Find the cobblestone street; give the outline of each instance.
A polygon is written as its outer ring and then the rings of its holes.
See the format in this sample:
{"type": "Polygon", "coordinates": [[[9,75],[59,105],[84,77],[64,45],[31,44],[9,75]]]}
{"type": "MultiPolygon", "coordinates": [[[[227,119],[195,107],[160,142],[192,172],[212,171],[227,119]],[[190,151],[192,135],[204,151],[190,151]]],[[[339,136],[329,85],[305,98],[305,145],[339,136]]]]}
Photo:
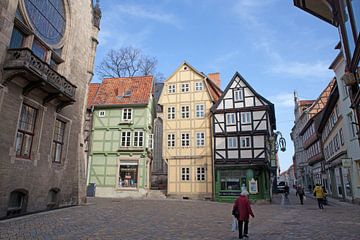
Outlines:
{"type": "MultiPolygon", "coordinates": [[[[231,223],[232,219],[231,212],[232,204],[203,201],[179,200],[140,200],[118,199],[92,199],[88,205],[68,208],[6,220],[0,222],[0,239],[121,239],[125,240],[148,239],[237,239],[237,232],[231,232],[231,223]]],[[[306,199],[305,204],[301,206],[295,195],[291,194],[288,200],[284,200],[282,195],[275,195],[272,205],[251,205],[256,218],[250,220],[249,231],[249,239],[342,239],[351,240],[360,239],[360,206],[338,202],[331,202],[329,206],[325,206],[325,210],[318,210],[316,201],[311,198],[306,199]]]]}

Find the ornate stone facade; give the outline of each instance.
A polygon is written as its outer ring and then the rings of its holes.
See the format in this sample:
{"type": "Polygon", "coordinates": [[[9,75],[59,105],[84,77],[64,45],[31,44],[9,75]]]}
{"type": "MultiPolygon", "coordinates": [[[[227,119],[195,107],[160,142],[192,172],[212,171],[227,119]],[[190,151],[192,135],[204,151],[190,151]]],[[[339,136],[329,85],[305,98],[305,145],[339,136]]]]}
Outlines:
{"type": "Polygon", "coordinates": [[[85,182],[86,178],[83,130],[84,116],[88,86],[93,74],[93,63],[96,50],[101,12],[98,4],[93,4],[91,0],[68,1],[68,0],[43,1],[25,0],[1,0],[0,6],[0,143],[0,218],[65,206],[76,205],[85,200],[85,182]],[[31,11],[32,7],[36,7],[36,11],[31,11]]]}

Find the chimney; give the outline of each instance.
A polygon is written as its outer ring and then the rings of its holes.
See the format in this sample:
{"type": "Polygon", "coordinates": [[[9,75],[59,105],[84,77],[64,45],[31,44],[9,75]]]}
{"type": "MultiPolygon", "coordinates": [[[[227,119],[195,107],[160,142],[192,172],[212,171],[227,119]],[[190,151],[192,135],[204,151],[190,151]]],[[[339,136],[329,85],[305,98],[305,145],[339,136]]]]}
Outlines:
{"type": "Polygon", "coordinates": [[[221,88],[221,84],[220,73],[218,72],[216,73],[210,73],[208,74],[208,78],[209,78],[220,88],[221,88]]]}

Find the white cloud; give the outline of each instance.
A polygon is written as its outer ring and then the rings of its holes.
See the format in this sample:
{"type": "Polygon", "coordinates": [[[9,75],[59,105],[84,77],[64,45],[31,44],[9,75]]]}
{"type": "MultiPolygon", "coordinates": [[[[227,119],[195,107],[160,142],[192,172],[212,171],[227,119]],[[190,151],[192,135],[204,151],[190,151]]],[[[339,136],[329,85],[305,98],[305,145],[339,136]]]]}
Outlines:
{"type": "Polygon", "coordinates": [[[117,13],[119,14],[131,16],[137,18],[142,18],[151,20],[163,23],[172,25],[179,29],[183,28],[179,20],[175,15],[163,12],[152,8],[150,9],[140,5],[130,4],[117,4],[115,8],[117,13]]]}
{"type": "Polygon", "coordinates": [[[278,74],[284,74],[290,77],[301,78],[317,78],[315,79],[324,78],[322,79],[327,78],[332,76],[333,74],[328,68],[328,63],[324,62],[290,62],[280,61],[282,62],[278,62],[268,68],[271,73],[278,74]]]}
{"type": "Polygon", "coordinates": [[[293,93],[280,93],[274,96],[269,97],[269,100],[273,103],[274,103],[276,107],[287,108],[294,108],[294,97],[293,93]]]}

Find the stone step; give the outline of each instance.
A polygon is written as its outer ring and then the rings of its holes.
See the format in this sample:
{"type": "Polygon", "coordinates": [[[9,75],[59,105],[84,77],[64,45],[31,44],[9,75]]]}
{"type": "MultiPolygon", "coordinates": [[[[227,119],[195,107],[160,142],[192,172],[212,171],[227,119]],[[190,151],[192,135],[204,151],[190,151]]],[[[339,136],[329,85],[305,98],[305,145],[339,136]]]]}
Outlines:
{"type": "Polygon", "coordinates": [[[147,198],[152,199],[166,199],[166,196],[163,190],[150,190],[147,194],[147,198]]]}

